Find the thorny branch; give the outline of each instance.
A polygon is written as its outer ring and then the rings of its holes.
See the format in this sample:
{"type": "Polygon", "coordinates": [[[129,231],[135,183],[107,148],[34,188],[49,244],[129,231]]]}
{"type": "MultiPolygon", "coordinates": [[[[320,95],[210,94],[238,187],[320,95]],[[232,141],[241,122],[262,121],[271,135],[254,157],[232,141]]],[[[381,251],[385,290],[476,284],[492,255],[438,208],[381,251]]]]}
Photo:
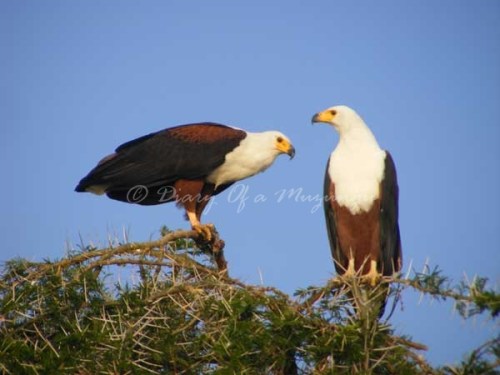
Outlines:
{"type": "MultiPolygon", "coordinates": [[[[95,328],[94,334],[103,341],[91,342],[88,357],[81,356],[80,370],[91,364],[96,371],[119,373],[139,369],[153,373],[187,373],[196,368],[199,373],[233,365],[233,358],[242,358],[241,366],[251,366],[270,374],[309,373],[331,373],[332,368],[344,375],[355,368],[374,374],[376,369],[385,367],[391,373],[408,373],[403,369],[415,368],[426,374],[437,374],[418,352],[427,349],[425,345],[394,335],[389,326],[383,323],[364,326],[358,323],[348,304],[363,296],[349,292],[357,279],[333,278],[323,286],[313,287],[297,292],[298,298],[294,299],[276,288],[250,285],[229,277],[223,251],[224,243],[214,230],[212,241],[206,242],[194,231],[167,232],[157,241],[121,244],[100,249],[88,247],[57,262],[25,263],[19,267],[5,268],[0,284],[0,327],[12,343],[4,347],[0,346],[0,370],[7,372],[1,358],[14,359],[9,353],[21,343],[26,351],[45,356],[55,363],[72,357],[73,352],[64,353],[64,341],[74,336],[87,338],[87,331],[95,328]],[[102,268],[113,265],[133,265],[139,267],[142,283],[130,289],[121,289],[111,298],[106,298],[97,281],[102,268]],[[200,252],[208,256],[216,267],[199,260],[200,252]],[[104,354],[117,349],[117,355],[111,363],[104,354]],[[90,315],[92,303],[97,303],[98,315],[90,315]],[[127,344],[133,349],[131,360],[126,356],[127,344]],[[356,349],[363,353],[363,360],[356,357],[356,349]],[[275,354],[277,348],[282,348],[282,354],[275,354]],[[245,348],[243,353],[237,352],[238,347],[245,348]]],[[[442,299],[451,298],[459,303],[478,304],[493,314],[498,310],[498,294],[485,288],[485,280],[479,278],[469,285],[451,288],[438,270],[424,274],[416,274],[414,278],[383,278],[380,288],[409,287],[442,299]]],[[[22,366],[33,367],[34,374],[44,368],[23,358],[22,366]]],[[[484,349],[475,354],[480,358],[484,349]]]]}

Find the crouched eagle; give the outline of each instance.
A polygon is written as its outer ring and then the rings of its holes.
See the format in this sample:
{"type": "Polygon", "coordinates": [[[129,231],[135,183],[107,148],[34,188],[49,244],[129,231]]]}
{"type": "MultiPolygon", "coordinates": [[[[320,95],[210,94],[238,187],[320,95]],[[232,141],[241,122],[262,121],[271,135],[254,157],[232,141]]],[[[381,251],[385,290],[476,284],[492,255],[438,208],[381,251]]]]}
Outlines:
{"type": "Polygon", "coordinates": [[[89,192],[100,195],[105,194],[110,198],[115,200],[143,205],[155,205],[170,202],[175,202],[184,208],[193,229],[209,238],[211,233],[207,226],[201,224],[201,216],[211,197],[220,193],[236,182],[262,172],[272,165],[277,156],[284,153],[293,158],[295,150],[289,139],[280,132],[272,131],[254,133],[215,123],[208,122],[176,126],[143,136],[123,144],[116,149],[114,153],[103,158],[79,183],[75,189],[78,192],[89,192]]]}

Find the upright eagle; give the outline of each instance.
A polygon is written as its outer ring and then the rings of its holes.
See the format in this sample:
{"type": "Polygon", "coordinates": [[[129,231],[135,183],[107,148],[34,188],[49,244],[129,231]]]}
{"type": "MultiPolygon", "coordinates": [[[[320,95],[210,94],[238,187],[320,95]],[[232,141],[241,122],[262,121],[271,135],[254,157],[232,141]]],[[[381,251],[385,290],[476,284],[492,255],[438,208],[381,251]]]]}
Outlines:
{"type": "Polygon", "coordinates": [[[328,235],[337,273],[350,275],[359,274],[373,286],[383,276],[391,276],[402,268],[402,254],[400,234],[398,222],[398,188],[395,165],[390,153],[380,148],[374,136],[361,117],[351,108],[344,106],[335,106],[313,115],[312,123],[321,122],[331,124],[339,134],[339,143],[331,154],[327,164],[324,183],[325,202],[324,206],[328,235]]]}
{"type": "Polygon", "coordinates": [[[220,124],[207,122],[176,126],[143,136],[123,144],[116,149],[114,153],[103,158],[79,183],[75,189],[78,192],[89,192],[100,195],[105,194],[111,199],[143,205],[155,205],[174,201],[185,209],[187,217],[193,229],[210,239],[211,233],[207,226],[201,224],[201,215],[211,197],[220,193],[237,181],[250,177],[269,168],[278,155],[285,153],[293,158],[295,150],[289,139],[280,132],[272,131],[253,133],[220,124]]]}

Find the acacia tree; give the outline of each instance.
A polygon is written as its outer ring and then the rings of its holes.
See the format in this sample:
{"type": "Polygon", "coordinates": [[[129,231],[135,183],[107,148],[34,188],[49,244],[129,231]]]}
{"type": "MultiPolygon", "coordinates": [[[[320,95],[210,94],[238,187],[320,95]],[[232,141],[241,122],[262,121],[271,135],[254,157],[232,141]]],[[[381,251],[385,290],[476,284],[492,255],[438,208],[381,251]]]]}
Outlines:
{"type": "Polygon", "coordinates": [[[0,372],[8,374],[50,374],[63,373],[88,374],[369,374],[498,374],[500,339],[489,341],[473,352],[458,366],[434,368],[423,359],[420,352],[427,348],[405,336],[397,336],[389,323],[379,321],[374,305],[390,284],[390,294],[397,297],[405,288],[413,288],[440,300],[453,299],[459,312],[464,318],[483,313],[496,318],[500,310],[500,299],[496,292],[488,288],[486,279],[476,278],[471,284],[461,283],[453,288],[438,269],[416,274],[411,278],[391,278],[374,288],[367,288],[357,277],[332,279],[326,285],[303,288],[292,297],[273,287],[249,285],[229,276],[223,252],[224,243],[216,235],[211,243],[203,243],[193,231],[163,231],[161,239],[152,242],[119,244],[103,249],[84,245],[61,260],[36,263],[14,258],[4,264],[0,277],[0,372]],[[126,267],[139,275],[137,282],[118,283],[112,271],[115,266],[126,267]]]}

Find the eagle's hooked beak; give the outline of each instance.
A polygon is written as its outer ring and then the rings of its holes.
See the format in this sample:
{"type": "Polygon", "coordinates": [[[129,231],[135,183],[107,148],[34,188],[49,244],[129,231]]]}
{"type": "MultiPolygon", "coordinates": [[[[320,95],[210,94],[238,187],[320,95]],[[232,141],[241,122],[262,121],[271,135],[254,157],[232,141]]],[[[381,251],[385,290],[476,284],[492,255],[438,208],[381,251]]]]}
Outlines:
{"type": "Polygon", "coordinates": [[[327,110],[322,112],[317,113],[312,117],[311,122],[313,124],[321,122],[324,123],[332,123],[332,121],[336,113],[330,110],[327,110]]]}
{"type": "Polygon", "coordinates": [[[291,158],[292,160],[295,155],[295,149],[293,145],[288,140],[283,138],[284,137],[278,137],[276,141],[276,148],[280,153],[284,153],[290,156],[290,160],[291,158]]]}
{"type": "Polygon", "coordinates": [[[311,120],[311,124],[313,125],[318,122],[319,122],[319,115],[318,113],[314,115],[313,116],[311,120]]]}

